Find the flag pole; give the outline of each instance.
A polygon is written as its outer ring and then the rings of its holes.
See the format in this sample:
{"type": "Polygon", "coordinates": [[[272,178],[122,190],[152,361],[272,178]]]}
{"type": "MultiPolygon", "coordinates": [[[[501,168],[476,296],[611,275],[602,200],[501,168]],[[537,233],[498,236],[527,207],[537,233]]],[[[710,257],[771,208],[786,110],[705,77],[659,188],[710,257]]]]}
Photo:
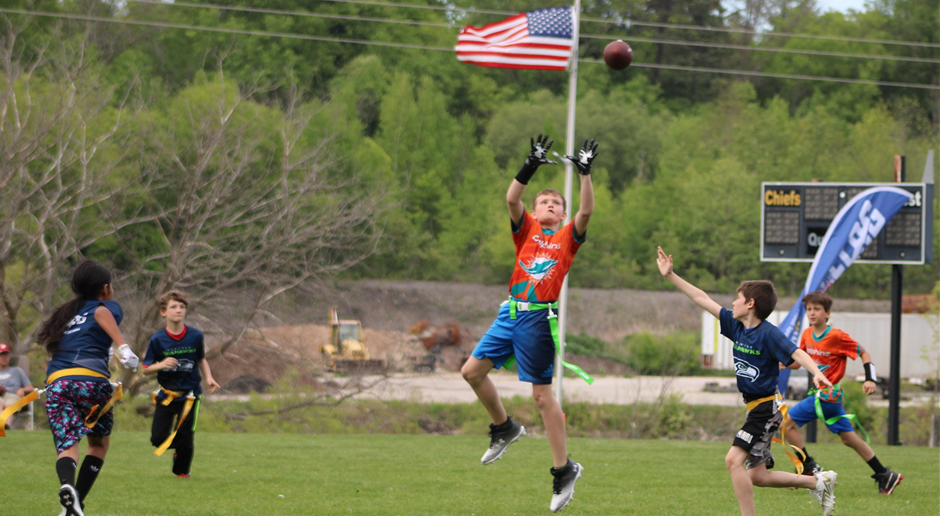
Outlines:
{"type": "MultiPolygon", "coordinates": [[[[578,64],[580,0],[575,0],[572,10],[572,48],[569,67],[569,89],[565,154],[570,155],[575,155],[575,120],[577,85],[577,70],[578,64]]],[[[566,274],[561,291],[559,301],[558,325],[559,333],[559,349],[555,361],[556,387],[556,399],[561,407],[563,402],[563,384],[564,369],[562,362],[564,358],[567,309],[568,285],[568,275],[566,274]]],[[[567,225],[571,221],[572,201],[573,163],[565,162],[565,183],[564,194],[568,208],[565,223],[567,225]]]]}

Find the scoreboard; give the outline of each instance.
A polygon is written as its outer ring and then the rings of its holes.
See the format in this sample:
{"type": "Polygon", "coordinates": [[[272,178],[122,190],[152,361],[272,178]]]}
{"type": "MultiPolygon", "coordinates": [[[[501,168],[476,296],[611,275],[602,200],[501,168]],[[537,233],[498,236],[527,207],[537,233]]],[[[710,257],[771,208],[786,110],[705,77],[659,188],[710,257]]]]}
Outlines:
{"type": "Polygon", "coordinates": [[[812,262],[830,224],[841,208],[857,194],[869,188],[880,186],[893,186],[909,192],[914,196],[888,223],[864,251],[856,262],[904,264],[917,264],[932,263],[933,184],[917,183],[816,183],[762,183],[761,250],[761,261],[812,262]]]}

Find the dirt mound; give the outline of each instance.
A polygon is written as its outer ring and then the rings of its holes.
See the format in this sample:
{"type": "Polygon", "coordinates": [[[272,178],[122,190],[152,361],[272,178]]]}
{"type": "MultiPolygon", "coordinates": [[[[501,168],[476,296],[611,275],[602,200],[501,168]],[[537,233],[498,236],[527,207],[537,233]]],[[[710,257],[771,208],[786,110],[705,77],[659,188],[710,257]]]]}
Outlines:
{"type": "MultiPolygon", "coordinates": [[[[359,319],[362,323],[365,343],[372,357],[386,360],[393,371],[412,371],[416,360],[426,357],[427,353],[418,335],[409,334],[408,330],[425,321],[431,326],[441,328],[451,324],[457,325],[461,338],[460,348],[443,348],[435,364],[440,369],[455,371],[494,321],[500,303],[508,297],[505,285],[484,285],[414,281],[361,280],[340,282],[327,291],[320,290],[317,295],[297,293],[278,299],[260,322],[261,329],[251,332],[222,356],[211,360],[213,373],[221,383],[245,374],[253,375],[273,384],[287,371],[300,369],[303,382],[316,382],[314,375],[323,371],[324,365],[318,346],[329,340],[328,314],[330,306],[338,306],[342,319],[359,319]]],[[[567,334],[582,334],[614,343],[635,332],[662,334],[677,331],[700,331],[702,310],[681,293],[673,291],[604,290],[572,288],[569,295],[567,334]]],[[[840,310],[855,312],[885,312],[890,309],[887,301],[840,300],[840,310]]],[[[587,370],[614,375],[623,374],[619,365],[572,357],[587,370]]],[[[721,305],[730,306],[734,293],[712,295],[721,305]]],[[[784,298],[779,301],[778,309],[788,310],[796,300],[784,298]]]]}

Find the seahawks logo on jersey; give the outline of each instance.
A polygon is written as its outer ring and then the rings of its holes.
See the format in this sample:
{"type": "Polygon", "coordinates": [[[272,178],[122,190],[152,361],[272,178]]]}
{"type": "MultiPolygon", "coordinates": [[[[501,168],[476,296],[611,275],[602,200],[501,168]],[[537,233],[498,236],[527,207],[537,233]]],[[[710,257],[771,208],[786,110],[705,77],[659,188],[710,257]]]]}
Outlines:
{"type": "Polygon", "coordinates": [[[181,372],[185,373],[192,372],[196,364],[192,360],[186,359],[179,359],[177,366],[172,370],[175,372],[181,372]]]}
{"type": "Polygon", "coordinates": [[[753,383],[761,375],[757,368],[745,361],[735,357],[735,369],[736,375],[750,379],[753,383]]]}

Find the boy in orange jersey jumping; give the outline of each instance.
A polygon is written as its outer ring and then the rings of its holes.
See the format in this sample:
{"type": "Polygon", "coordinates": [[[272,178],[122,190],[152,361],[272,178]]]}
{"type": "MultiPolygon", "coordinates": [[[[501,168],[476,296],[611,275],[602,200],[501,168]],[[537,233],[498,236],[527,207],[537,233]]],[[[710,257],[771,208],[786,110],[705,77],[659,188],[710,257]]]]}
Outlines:
{"type": "Polygon", "coordinates": [[[564,156],[577,167],[580,178],[580,207],[572,222],[562,227],[567,214],[565,198],[556,190],[544,190],[535,195],[533,213],[526,212],[522,199],[527,184],[539,166],[556,163],[547,159],[547,153],[553,142],[539,134],[538,140],[531,140],[531,152],[506,193],[516,254],[514,270],[510,283],[510,299],[501,305],[497,319],[479,342],[461,372],[487,410],[493,422],[490,426],[491,443],[481,460],[484,465],[491,464],[501,457],[509,446],[525,435],[525,428],[507,415],[493,381],[487,376],[490,371],[510,364],[515,356],[520,381],[532,383],[534,400],[540,411],[552,452],[553,495],[549,510],[556,512],[567,506],[573,496],[575,482],[581,477],[582,465],[568,459],[564,414],[551,389],[556,348],[550,321],[558,307],[557,300],[565,277],[581,244],[585,241],[587,226],[594,208],[594,196],[590,173],[592,162],[597,155],[595,142],[585,140],[578,157],[564,156]]]}

